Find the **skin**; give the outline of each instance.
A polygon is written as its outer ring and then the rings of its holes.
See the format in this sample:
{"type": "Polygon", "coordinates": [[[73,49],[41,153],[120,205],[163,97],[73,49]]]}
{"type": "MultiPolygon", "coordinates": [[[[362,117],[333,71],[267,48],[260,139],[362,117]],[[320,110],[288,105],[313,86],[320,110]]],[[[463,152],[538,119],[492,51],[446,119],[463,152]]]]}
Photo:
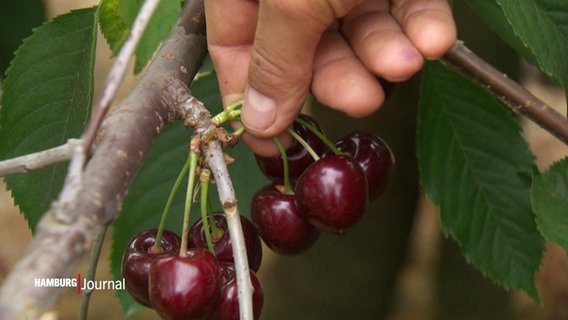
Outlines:
{"type": "Polygon", "coordinates": [[[363,117],[376,111],[384,102],[384,91],[376,77],[381,77],[391,82],[406,81],[421,69],[425,59],[437,59],[452,47],[456,40],[456,30],[450,7],[446,0],[218,0],[205,0],[209,51],[217,71],[224,106],[243,98],[241,123],[247,128],[243,138],[252,151],[263,156],[276,155],[278,151],[271,138],[278,135],[287,144],[291,139],[283,133],[300,111],[307,95],[311,91],[322,104],[353,117],[363,117]]]}

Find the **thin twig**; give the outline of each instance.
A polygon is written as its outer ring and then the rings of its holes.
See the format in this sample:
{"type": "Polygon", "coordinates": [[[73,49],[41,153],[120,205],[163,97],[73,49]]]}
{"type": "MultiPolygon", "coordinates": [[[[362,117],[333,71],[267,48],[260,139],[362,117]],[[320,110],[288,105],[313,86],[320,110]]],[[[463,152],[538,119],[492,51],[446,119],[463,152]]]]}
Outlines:
{"type": "Polygon", "coordinates": [[[135,50],[146,29],[148,24],[160,1],[161,0],[146,0],[140,10],[134,22],[128,37],[122,46],[116,59],[113,64],[106,81],[102,95],[95,109],[95,112],[88,126],[84,136],[85,152],[89,153],[97,132],[101,124],[104,117],[107,113],[111,105],[115,99],[119,88],[127,72],[135,50]]]}
{"type": "Polygon", "coordinates": [[[205,153],[205,157],[215,179],[220,199],[226,218],[230,236],[237,280],[240,319],[247,320],[253,320],[253,315],[252,295],[253,289],[250,274],[246,249],[235,193],[231,179],[229,175],[222,149],[219,141],[215,140],[204,145],[205,153]]]}
{"type": "Polygon", "coordinates": [[[489,64],[470,50],[461,42],[457,42],[455,46],[450,50],[446,54],[443,58],[444,61],[473,78],[481,85],[491,92],[508,107],[515,112],[520,112],[566,144],[568,144],[568,119],[501,72],[489,64]]]}
{"type": "Polygon", "coordinates": [[[185,121],[186,125],[194,127],[196,133],[202,140],[201,146],[203,155],[213,175],[218,191],[219,196],[226,218],[230,236],[237,280],[240,319],[247,320],[253,320],[252,295],[253,288],[251,281],[245,242],[240,219],[235,192],[228,170],[221,144],[217,139],[211,138],[211,134],[216,128],[212,121],[211,113],[196,99],[190,93],[188,88],[182,83],[174,83],[168,89],[168,97],[177,99],[173,101],[169,101],[168,105],[174,107],[176,115],[185,121]]]}
{"type": "MultiPolygon", "coordinates": [[[[87,275],[85,279],[87,281],[94,280],[100,255],[108,226],[104,226],[94,243],[91,252],[88,270],[87,275]]],[[[84,320],[88,319],[88,310],[91,296],[93,291],[84,292],[84,293],[81,299],[81,304],[79,318],[80,320],[84,320]]],[[[78,286],[82,285],[78,283],[78,286]]]]}
{"type": "Polygon", "coordinates": [[[70,161],[75,146],[82,143],[82,141],[78,139],[69,139],[66,143],[60,146],[34,153],[2,161],[0,161],[0,177],[18,173],[25,173],[41,169],[61,162],[70,161]]]}

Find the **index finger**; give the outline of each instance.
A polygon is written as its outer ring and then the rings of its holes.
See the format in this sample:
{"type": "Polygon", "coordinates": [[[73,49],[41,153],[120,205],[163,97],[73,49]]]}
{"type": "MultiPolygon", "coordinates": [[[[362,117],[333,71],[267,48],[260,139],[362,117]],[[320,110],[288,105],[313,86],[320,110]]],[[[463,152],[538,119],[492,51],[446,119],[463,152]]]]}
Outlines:
{"type": "Polygon", "coordinates": [[[208,49],[217,73],[223,104],[227,105],[241,99],[247,80],[251,51],[256,27],[258,10],[258,2],[249,0],[204,0],[205,7],[208,49]]]}

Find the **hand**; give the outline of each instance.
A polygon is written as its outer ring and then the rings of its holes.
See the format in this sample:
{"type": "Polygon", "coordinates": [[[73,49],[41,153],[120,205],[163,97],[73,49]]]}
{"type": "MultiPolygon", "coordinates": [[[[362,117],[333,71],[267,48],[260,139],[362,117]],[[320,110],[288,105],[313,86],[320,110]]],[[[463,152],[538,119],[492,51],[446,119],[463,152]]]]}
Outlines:
{"type": "Polygon", "coordinates": [[[270,138],[282,134],[299,112],[309,90],[325,105],[355,117],[365,116],[375,111],[384,101],[384,93],[377,76],[392,82],[407,80],[422,68],[424,59],[436,59],[452,47],[456,39],[456,31],[450,7],[446,0],[229,0],[205,0],[209,51],[217,71],[224,106],[243,98],[242,123],[247,129],[243,138],[252,151],[265,156],[276,154],[277,150],[270,138]]]}

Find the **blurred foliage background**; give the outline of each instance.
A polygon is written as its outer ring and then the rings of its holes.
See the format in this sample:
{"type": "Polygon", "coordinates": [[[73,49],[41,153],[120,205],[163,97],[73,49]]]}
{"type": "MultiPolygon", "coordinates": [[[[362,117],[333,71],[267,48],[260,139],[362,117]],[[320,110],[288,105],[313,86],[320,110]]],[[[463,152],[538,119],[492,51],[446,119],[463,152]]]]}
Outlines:
{"type": "MultiPolygon", "coordinates": [[[[387,103],[375,115],[362,119],[352,119],[310,101],[307,111],[315,117],[332,140],[355,129],[374,132],[385,139],[391,146],[397,160],[397,172],[392,186],[382,198],[372,203],[362,222],[343,236],[323,235],[312,249],[299,257],[277,257],[265,248],[265,257],[259,274],[265,293],[264,319],[417,319],[568,319],[568,268],[565,253],[557,247],[549,246],[537,282],[544,306],[537,306],[522,293],[508,292],[494,284],[465,262],[457,246],[441,234],[436,209],[422,196],[418,181],[415,153],[415,136],[419,75],[406,82],[396,85],[387,103]]],[[[474,51],[508,75],[520,81],[549,104],[565,111],[564,94],[553,87],[539,74],[525,64],[461,1],[454,1],[453,5],[460,38],[474,51]]],[[[0,72],[4,73],[14,51],[31,30],[48,18],[73,8],[94,5],[96,1],[30,0],[0,0],[0,72]]],[[[2,190],[0,196],[0,280],[7,274],[31,238],[25,222],[18,214],[6,192],[2,190]]],[[[568,152],[567,148],[543,131],[527,123],[525,133],[542,169],[568,152]]],[[[94,292],[91,302],[90,319],[121,318],[123,314],[113,292],[94,292]]],[[[78,313],[80,297],[72,290],[66,290],[56,308],[59,319],[75,319],[78,313]]],[[[108,69],[110,53],[105,41],[100,37],[97,48],[99,56],[96,71],[96,100],[108,69]]],[[[108,244],[104,250],[97,279],[108,278],[108,244]]],[[[156,314],[148,310],[131,317],[135,319],[157,319],[156,314]]],[[[122,90],[124,96],[135,80],[131,77],[122,90]]],[[[78,273],[86,273],[86,261],[78,269],[78,273]]]]}

